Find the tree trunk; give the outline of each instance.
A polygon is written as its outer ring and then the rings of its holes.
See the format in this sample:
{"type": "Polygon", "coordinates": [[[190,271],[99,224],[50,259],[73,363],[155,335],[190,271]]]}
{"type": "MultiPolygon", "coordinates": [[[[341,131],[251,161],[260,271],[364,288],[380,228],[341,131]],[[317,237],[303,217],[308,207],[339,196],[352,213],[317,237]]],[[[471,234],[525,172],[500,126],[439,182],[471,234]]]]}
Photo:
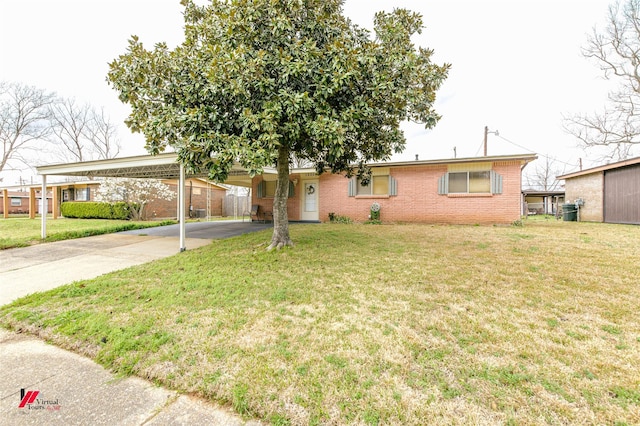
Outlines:
{"type": "Polygon", "coordinates": [[[267,250],[279,249],[285,246],[294,246],[290,238],[289,233],[287,203],[289,191],[289,150],[285,147],[281,146],[278,150],[278,158],[277,171],[278,175],[276,188],[273,205],[273,212],[274,228],[271,243],[267,250]]]}

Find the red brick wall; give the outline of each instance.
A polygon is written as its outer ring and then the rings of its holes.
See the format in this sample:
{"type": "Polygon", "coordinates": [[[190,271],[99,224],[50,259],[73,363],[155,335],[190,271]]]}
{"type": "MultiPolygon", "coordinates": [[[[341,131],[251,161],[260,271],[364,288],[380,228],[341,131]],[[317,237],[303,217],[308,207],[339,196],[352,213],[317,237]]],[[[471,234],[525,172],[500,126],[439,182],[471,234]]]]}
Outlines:
{"type": "MultiPolygon", "coordinates": [[[[493,163],[493,169],[503,177],[503,194],[460,194],[438,195],[438,181],[447,171],[447,165],[424,165],[392,167],[389,172],[397,181],[397,196],[348,196],[348,179],[342,175],[324,174],[319,177],[319,197],[320,221],[328,221],[329,212],[347,216],[356,221],[367,221],[370,213],[370,207],[373,202],[378,202],[381,206],[381,220],[385,222],[412,222],[470,224],[510,223],[520,218],[521,212],[521,164],[517,161],[493,163]]],[[[288,200],[289,220],[300,220],[300,185],[297,185],[294,197],[288,200]]],[[[262,176],[253,179],[252,204],[259,204],[263,210],[272,211],[273,200],[269,198],[257,198],[257,184],[262,181],[262,176]]],[[[290,180],[301,179],[296,175],[292,175],[290,180]]]]}
{"type": "MultiPolygon", "coordinates": [[[[170,201],[158,199],[148,204],[146,208],[146,215],[148,219],[157,218],[177,218],[177,184],[169,182],[165,182],[175,194],[175,198],[170,201]]],[[[192,188],[188,180],[185,185],[185,210],[188,218],[189,210],[189,204],[190,198],[194,213],[201,209],[206,211],[207,205],[207,187],[194,184],[192,188]]],[[[226,194],[226,190],[213,187],[211,189],[211,197],[210,212],[211,216],[222,216],[223,212],[223,201],[226,194]]]]}
{"type": "MultiPolygon", "coordinates": [[[[257,188],[260,182],[264,180],[262,176],[258,176],[253,179],[252,184],[251,197],[252,195],[252,205],[260,205],[260,211],[273,212],[273,197],[268,197],[258,198],[257,195],[258,191],[257,188]]],[[[289,198],[287,203],[288,215],[289,220],[294,220],[292,221],[300,220],[300,185],[294,185],[294,196],[289,198]]],[[[296,174],[291,174],[289,178],[290,181],[300,181],[300,175],[296,174]]]]}
{"type": "MultiPolygon", "coordinates": [[[[28,192],[20,193],[9,193],[8,197],[9,199],[8,214],[24,214],[29,213],[29,196],[28,192]],[[21,198],[21,206],[11,206],[11,198],[21,198]]],[[[47,213],[52,213],[52,200],[51,195],[49,192],[47,195],[48,209],[47,213]]],[[[4,200],[3,195],[1,190],[0,192],[0,214],[4,214],[4,200]]],[[[36,196],[36,209],[38,209],[38,205],[41,201],[40,200],[40,192],[38,192],[36,196]]]]}

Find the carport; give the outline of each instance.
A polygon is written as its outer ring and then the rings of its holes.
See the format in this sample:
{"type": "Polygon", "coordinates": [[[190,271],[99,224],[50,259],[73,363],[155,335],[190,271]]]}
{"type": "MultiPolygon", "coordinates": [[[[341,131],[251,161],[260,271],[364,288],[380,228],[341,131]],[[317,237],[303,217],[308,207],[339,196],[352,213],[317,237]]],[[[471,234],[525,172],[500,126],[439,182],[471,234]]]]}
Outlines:
{"type": "MultiPolygon", "coordinates": [[[[185,243],[185,179],[190,178],[207,178],[207,172],[186,175],[184,165],[179,162],[177,153],[163,153],[156,155],[149,155],[82,162],[41,166],[37,167],[38,174],[42,175],[42,192],[46,200],[47,184],[47,177],[52,175],[59,176],[79,176],[91,178],[97,177],[102,178],[112,177],[123,178],[178,179],[178,202],[177,208],[180,231],[179,236],[179,250],[183,252],[186,248],[185,243]]],[[[228,178],[224,183],[238,186],[251,187],[251,179],[246,170],[238,164],[234,164],[228,178]]],[[[47,215],[45,209],[41,217],[41,237],[46,239],[46,231],[47,215]]],[[[54,190],[53,209],[58,205],[54,190]]]]}

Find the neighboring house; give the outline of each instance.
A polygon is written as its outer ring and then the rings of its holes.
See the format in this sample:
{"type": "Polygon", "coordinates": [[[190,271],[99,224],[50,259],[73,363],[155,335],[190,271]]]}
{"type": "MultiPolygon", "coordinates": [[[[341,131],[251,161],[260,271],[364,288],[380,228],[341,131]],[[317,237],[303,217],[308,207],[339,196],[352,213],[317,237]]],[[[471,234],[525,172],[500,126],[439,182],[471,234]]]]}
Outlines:
{"type": "Polygon", "coordinates": [[[579,217],[581,221],[586,221],[627,224],[640,224],[640,157],[622,161],[563,175],[556,178],[560,180],[565,180],[565,192],[567,202],[574,202],[581,199],[584,203],[579,209],[579,217]]]}
{"type": "MultiPolygon", "coordinates": [[[[288,206],[289,221],[328,221],[330,213],[347,216],[356,221],[367,221],[373,202],[380,205],[380,219],[385,222],[409,222],[475,224],[510,223],[521,218],[522,202],[522,169],[530,162],[537,158],[535,154],[481,157],[440,160],[422,160],[371,164],[372,178],[368,185],[363,187],[355,178],[346,178],[344,174],[325,173],[318,176],[312,169],[295,169],[291,171],[288,206]]],[[[272,214],[276,180],[275,171],[270,170],[252,179],[252,205],[259,206],[259,212],[272,214]]]]}
{"type": "MultiPolygon", "coordinates": [[[[5,215],[5,209],[7,214],[28,214],[30,210],[30,192],[21,189],[17,190],[11,190],[7,189],[0,192],[0,214],[5,215]]],[[[41,191],[37,190],[35,194],[34,202],[39,214],[41,211],[41,191]]],[[[50,193],[47,194],[48,208],[48,213],[51,213],[51,208],[52,202],[50,193]]]]}
{"type": "Polygon", "coordinates": [[[523,190],[525,206],[524,212],[528,215],[546,214],[547,215],[555,215],[561,211],[565,193],[564,191],[552,191],[530,190],[523,190]]]}

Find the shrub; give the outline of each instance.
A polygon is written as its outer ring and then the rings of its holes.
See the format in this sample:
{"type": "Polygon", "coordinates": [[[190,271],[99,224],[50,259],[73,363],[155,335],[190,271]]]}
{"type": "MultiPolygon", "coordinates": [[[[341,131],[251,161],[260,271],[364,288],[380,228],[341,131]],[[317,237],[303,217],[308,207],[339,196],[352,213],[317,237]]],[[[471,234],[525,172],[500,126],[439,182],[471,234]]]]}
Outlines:
{"type": "Polygon", "coordinates": [[[71,218],[96,219],[114,219],[127,220],[131,218],[131,213],[132,207],[129,203],[123,202],[110,203],[102,202],[64,202],[61,206],[61,213],[64,217],[71,218]]]}
{"type": "Polygon", "coordinates": [[[333,213],[329,213],[329,219],[331,223],[339,223],[348,224],[352,223],[352,222],[351,218],[337,214],[332,212],[333,213]]]}
{"type": "Polygon", "coordinates": [[[119,202],[114,202],[116,203],[111,203],[112,219],[118,219],[127,220],[132,217],[132,210],[137,207],[135,203],[119,202]]]}
{"type": "Polygon", "coordinates": [[[370,216],[371,221],[380,221],[380,213],[381,207],[379,203],[375,202],[371,205],[370,210],[370,216]]]}

